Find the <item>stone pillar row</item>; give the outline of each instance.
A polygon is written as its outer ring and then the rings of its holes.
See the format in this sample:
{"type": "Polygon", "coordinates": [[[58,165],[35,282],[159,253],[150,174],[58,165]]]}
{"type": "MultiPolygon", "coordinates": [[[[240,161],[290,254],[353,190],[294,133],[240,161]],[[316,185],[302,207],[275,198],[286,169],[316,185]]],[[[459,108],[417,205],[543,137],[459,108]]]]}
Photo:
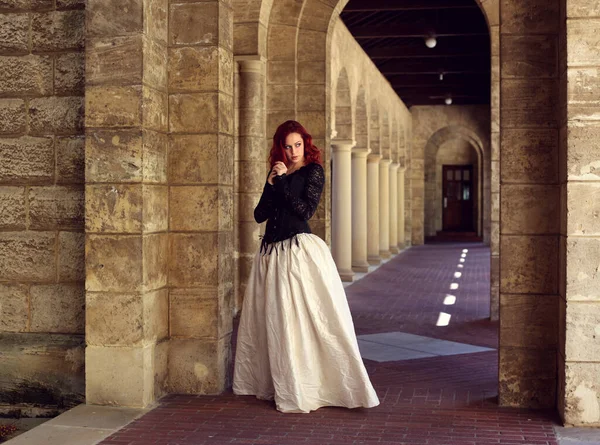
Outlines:
{"type": "Polygon", "coordinates": [[[383,158],[380,154],[371,154],[369,148],[353,148],[354,140],[333,140],[332,145],[333,159],[332,178],[332,254],[343,281],[353,281],[355,272],[367,272],[369,265],[379,264],[382,258],[389,258],[392,253],[398,253],[404,246],[404,171],[399,164],[383,158]]]}

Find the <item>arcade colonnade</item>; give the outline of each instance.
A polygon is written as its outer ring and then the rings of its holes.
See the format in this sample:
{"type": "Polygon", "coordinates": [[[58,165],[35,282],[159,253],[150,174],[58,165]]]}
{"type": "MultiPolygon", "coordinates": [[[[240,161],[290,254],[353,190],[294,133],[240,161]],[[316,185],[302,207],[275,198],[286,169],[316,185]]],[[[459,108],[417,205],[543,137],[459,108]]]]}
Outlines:
{"type": "MultiPolygon", "coordinates": [[[[326,73],[324,60],[319,63],[323,71],[309,74],[315,79],[305,83],[291,84],[285,74],[294,69],[293,51],[282,55],[284,42],[278,39],[272,57],[267,60],[258,54],[237,56],[236,89],[240,93],[237,105],[239,120],[236,153],[236,166],[241,181],[234,181],[235,206],[239,211],[239,230],[236,237],[239,248],[239,271],[236,301],[240,304],[251,262],[258,247],[259,228],[253,221],[252,207],[260,198],[266,170],[266,153],[277,125],[287,119],[298,119],[312,134],[315,142],[323,151],[325,168],[328,179],[320,207],[311,221],[313,231],[331,244],[332,253],[343,281],[352,281],[354,272],[367,272],[369,264],[375,264],[404,248],[405,238],[404,201],[410,197],[405,191],[405,154],[411,127],[410,113],[356,42],[340,20],[335,20],[332,26],[328,50],[331,54],[326,73]],[[327,76],[326,96],[322,98],[323,84],[316,83],[318,74],[327,76]],[[295,100],[304,112],[287,108],[295,100]],[[260,120],[266,112],[268,118],[266,131],[260,120]],[[262,99],[266,87],[266,102],[262,99]],[[248,177],[253,187],[248,188],[248,177]]],[[[309,72],[306,66],[315,67],[315,62],[298,62],[296,70],[309,72]]],[[[310,57],[310,47],[298,52],[298,59],[310,57]]]]}
{"type": "Polygon", "coordinates": [[[79,402],[145,407],[166,393],[218,393],[230,382],[232,320],[237,312],[260,232],[251,214],[265,181],[268,140],[280,122],[294,118],[306,126],[323,152],[328,179],[323,199],[310,225],[329,243],[344,278],[404,246],[422,244],[425,234],[427,158],[452,130],[479,142],[483,176],[482,234],[488,230],[492,256],[491,297],[492,317],[499,317],[499,403],[504,406],[557,407],[567,424],[600,426],[600,350],[596,339],[600,318],[598,152],[600,93],[596,76],[600,65],[599,8],[594,0],[478,0],[490,29],[492,82],[489,134],[483,135],[459,112],[407,109],[356,44],[338,18],[347,0],[66,0],[26,2],[6,0],[0,9],[7,30],[0,57],[3,68],[0,139],[0,198],[6,210],[0,220],[0,289],[3,297],[0,344],[2,394],[18,402],[66,406],[79,402]],[[443,113],[444,126],[430,116],[443,113]]]}

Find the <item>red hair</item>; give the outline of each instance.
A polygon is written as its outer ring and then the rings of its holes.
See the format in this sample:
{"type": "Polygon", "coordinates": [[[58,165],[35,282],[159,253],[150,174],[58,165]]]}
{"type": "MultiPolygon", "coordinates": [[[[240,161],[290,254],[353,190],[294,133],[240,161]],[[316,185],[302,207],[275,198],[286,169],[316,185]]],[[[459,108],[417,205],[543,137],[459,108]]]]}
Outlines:
{"type": "Polygon", "coordinates": [[[285,141],[288,135],[293,133],[297,133],[302,137],[304,144],[304,154],[306,164],[315,163],[322,165],[320,150],[312,142],[312,137],[302,125],[296,121],[292,120],[288,120],[280,125],[277,129],[273,137],[273,144],[271,150],[270,150],[269,161],[271,168],[275,163],[280,161],[287,165],[284,147],[285,147],[285,141]]]}

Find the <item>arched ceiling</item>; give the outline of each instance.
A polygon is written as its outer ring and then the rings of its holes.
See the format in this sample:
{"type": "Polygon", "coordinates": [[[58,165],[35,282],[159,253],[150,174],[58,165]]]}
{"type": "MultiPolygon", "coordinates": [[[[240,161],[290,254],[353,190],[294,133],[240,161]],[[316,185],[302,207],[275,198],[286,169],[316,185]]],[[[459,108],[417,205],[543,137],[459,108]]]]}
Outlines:
{"type": "Polygon", "coordinates": [[[349,0],[341,15],[342,20],[359,43],[407,106],[418,105],[443,105],[446,97],[451,96],[454,104],[490,104],[490,44],[488,28],[484,14],[474,0],[349,0]],[[437,45],[429,49],[425,44],[425,37],[431,34],[436,35],[437,45]]]}

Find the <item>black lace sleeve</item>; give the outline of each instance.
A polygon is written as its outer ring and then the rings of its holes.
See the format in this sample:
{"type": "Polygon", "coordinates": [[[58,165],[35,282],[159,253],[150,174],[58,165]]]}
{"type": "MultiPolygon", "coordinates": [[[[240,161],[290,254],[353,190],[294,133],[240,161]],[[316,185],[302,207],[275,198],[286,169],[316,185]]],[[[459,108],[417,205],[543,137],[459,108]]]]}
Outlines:
{"type": "Polygon", "coordinates": [[[295,196],[291,193],[288,181],[279,181],[275,183],[275,190],[282,195],[288,207],[295,213],[302,218],[307,221],[312,217],[316,210],[319,203],[325,180],[325,175],[322,166],[318,164],[313,164],[307,167],[309,169],[307,175],[305,182],[305,187],[303,193],[299,196],[295,196]]]}
{"type": "Polygon", "coordinates": [[[254,218],[257,223],[261,223],[271,217],[274,209],[274,202],[273,204],[274,194],[273,185],[266,182],[260,199],[257,205],[254,210],[254,218]]]}

